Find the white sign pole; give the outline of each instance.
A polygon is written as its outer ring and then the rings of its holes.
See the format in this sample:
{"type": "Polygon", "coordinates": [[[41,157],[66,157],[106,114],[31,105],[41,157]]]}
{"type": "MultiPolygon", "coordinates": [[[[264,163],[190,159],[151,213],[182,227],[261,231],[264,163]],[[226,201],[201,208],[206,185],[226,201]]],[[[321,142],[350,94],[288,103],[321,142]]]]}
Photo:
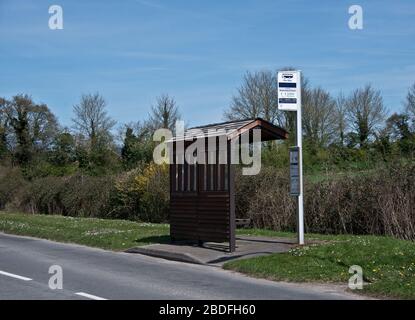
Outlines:
{"type": "Polygon", "coordinates": [[[304,242],[304,223],[303,200],[303,181],[302,158],[302,113],[301,90],[301,71],[282,71],[278,73],[278,109],[286,111],[296,111],[296,144],[298,148],[298,165],[297,162],[290,164],[290,179],[291,189],[290,193],[294,196],[297,196],[297,213],[298,243],[303,246],[304,242]],[[295,172],[291,173],[291,165],[293,165],[293,170],[298,166],[298,175],[296,169],[295,172]]]}
{"type": "Polygon", "coordinates": [[[297,198],[297,207],[298,225],[297,223],[298,229],[298,244],[304,245],[304,222],[303,199],[303,183],[302,152],[302,114],[301,79],[301,73],[302,72],[298,71],[298,75],[299,75],[297,84],[298,88],[298,107],[296,113],[297,118],[296,125],[296,143],[299,149],[299,176],[300,192],[297,198]]]}

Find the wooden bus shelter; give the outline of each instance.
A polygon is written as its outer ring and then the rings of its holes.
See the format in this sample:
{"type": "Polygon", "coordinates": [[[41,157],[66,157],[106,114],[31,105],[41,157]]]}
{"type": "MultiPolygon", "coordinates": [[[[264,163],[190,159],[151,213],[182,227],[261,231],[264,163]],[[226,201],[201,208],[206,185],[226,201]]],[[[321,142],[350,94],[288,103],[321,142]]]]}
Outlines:
{"type": "Polygon", "coordinates": [[[170,166],[170,233],[172,241],[185,240],[195,241],[201,245],[205,242],[229,243],[229,252],[235,251],[235,206],[234,167],[230,160],[231,141],[238,138],[245,133],[252,133],[254,129],[261,129],[261,141],[267,141],[288,138],[288,132],[261,118],[226,122],[191,128],[185,131],[183,137],[174,137],[170,149],[172,153],[174,162],[170,166]],[[185,162],[177,161],[177,156],[184,156],[178,154],[176,150],[177,143],[182,140],[184,144],[184,150],[197,139],[203,137],[206,147],[203,157],[207,160],[205,164],[189,164],[185,162]],[[208,143],[213,137],[218,149],[220,139],[226,139],[227,150],[209,150],[208,143]],[[216,157],[215,164],[208,164],[209,157],[216,157]],[[219,157],[226,157],[226,164],[219,162],[219,157]],[[190,136],[192,140],[188,141],[190,136]]]}

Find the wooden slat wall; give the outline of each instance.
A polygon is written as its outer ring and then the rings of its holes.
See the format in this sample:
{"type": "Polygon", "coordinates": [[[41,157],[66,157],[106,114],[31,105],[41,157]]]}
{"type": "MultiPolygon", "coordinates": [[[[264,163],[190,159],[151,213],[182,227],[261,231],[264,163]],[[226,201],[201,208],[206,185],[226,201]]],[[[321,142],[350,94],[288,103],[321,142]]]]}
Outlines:
{"type": "Polygon", "coordinates": [[[198,210],[197,214],[198,218],[198,230],[199,240],[203,241],[224,242],[228,242],[230,233],[229,230],[229,195],[228,193],[214,195],[210,194],[204,195],[203,194],[198,197],[198,210]]]}
{"type": "Polygon", "coordinates": [[[225,242],[229,241],[230,233],[230,199],[228,193],[216,194],[217,195],[206,193],[206,195],[202,194],[194,196],[179,194],[172,194],[170,205],[170,227],[171,237],[175,240],[193,240],[202,241],[225,242]]]}
{"type": "Polygon", "coordinates": [[[171,238],[174,240],[182,240],[186,239],[189,240],[193,239],[197,240],[197,228],[195,227],[198,223],[197,216],[197,197],[182,196],[172,195],[170,202],[170,228],[171,238]]]}
{"type": "Polygon", "coordinates": [[[193,166],[184,165],[184,175],[181,170],[183,165],[170,165],[171,178],[170,183],[171,196],[170,201],[170,232],[173,240],[192,240],[205,242],[209,241],[216,242],[228,242],[232,245],[232,238],[234,235],[231,218],[232,202],[230,190],[230,165],[226,164],[208,165],[198,164],[195,171],[193,166]],[[183,188],[179,187],[176,191],[175,185],[180,185],[183,180],[185,181],[183,188]],[[194,186],[194,170],[196,173],[196,186],[194,186]],[[216,178],[212,180],[212,173],[216,178]],[[187,181],[191,183],[187,187],[187,181]],[[213,184],[214,190],[210,189],[213,184]],[[192,169],[187,170],[188,166],[192,169]]]}
{"type": "Polygon", "coordinates": [[[173,239],[184,239],[204,241],[229,241],[230,197],[228,191],[208,191],[199,193],[183,192],[172,192],[170,203],[170,215],[171,235],[173,239]]]}

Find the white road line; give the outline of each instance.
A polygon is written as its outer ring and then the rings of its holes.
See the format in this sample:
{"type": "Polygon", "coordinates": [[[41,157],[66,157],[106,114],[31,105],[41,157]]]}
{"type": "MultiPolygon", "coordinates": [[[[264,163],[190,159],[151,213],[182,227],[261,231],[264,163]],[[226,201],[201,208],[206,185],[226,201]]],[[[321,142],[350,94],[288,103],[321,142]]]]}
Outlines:
{"type": "Polygon", "coordinates": [[[107,299],[93,295],[86,293],[82,292],[78,292],[74,294],[81,296],[94,300],[107,300],[107,299]]]}
{"type": "Polygon", "coordinates": [[[10,273],[2,271],[0,271],[0,275],[2,275],[14,278],[25,281],[32,281],[32,279],[30,278],[25,277],[10,273]]]}

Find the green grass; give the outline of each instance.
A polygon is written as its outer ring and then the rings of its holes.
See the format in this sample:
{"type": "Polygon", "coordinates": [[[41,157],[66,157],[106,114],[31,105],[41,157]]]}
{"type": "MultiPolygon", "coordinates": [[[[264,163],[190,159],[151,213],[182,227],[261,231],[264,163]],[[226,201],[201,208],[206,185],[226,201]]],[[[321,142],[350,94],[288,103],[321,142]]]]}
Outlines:
{"type": "Polygon", "coordinates": [[[138,223],[124,220],[107,220],[91,218],[77,218],[58,216],[35,215],[4,213],[0,213],[0,232],[21,235],[30,236],[63,242],[73,243],[106,249],[115,250],[124,250],[128,248],[154,243],[164,243],[169,241],[169,225],[163,224],[138,223]]]}
{"type": "MultiPolygon", "coordinates": [[[[387,237],[366,236],[306,234],[307,240],[314,240],[315,244],[293,249],[289,253],[278,254],[229,262],[223,267],[253,276],[276,280],[299,282],[329,282],[347,284],[350,275],[348,271],[350,266],[357,265],[363,267],[364,279],[367,283],[362,293],[388,297],[415,299],[415,243],[387,237]]],[[[4,213],[0,213],[0,232],[48,239],[56,241],[73,243],[113,250],[123,250],[132,247],[154,243],[164,243],[169,242],[169,226],[165,224],[156,224],[142,223],[120,220],[107,220],[91,218],[73,218],[69,217],[4,213]]],[[[239,229],[236,234],[241,235],[281,237],[293,238],[296,234],[287,232],[277,232],[259,229],[239,229]]]]}
{"type": "Polygon", "coordinates": [[[237,235],[252,236],[274,237],[289,238],[295,238],[297,234],[290,232],[278,232],[270,230],[264,229],[250,229],[246,228],[248,229],[237,229],[236,232],[237,235]]]}
{"type": "MultiPolygon", "coordinates": [[[[247,274],[252,276],[282,281],[305,282],[336,283],[347,284],[350,276],[348,272],[351,265],[358,265],[362,267],[365,284],[363,290],[355,291],[380,297],[387,297],[409,299],[415,299],[415,243],[388,237],[340,235],[336,236],[308,234],[308,239],[323,240],[322,242],[292,249],[291,252],[228,262],[223,268],[247,274]]],[[[272,236],[272,231],[267,234],[272,236]]]]}

